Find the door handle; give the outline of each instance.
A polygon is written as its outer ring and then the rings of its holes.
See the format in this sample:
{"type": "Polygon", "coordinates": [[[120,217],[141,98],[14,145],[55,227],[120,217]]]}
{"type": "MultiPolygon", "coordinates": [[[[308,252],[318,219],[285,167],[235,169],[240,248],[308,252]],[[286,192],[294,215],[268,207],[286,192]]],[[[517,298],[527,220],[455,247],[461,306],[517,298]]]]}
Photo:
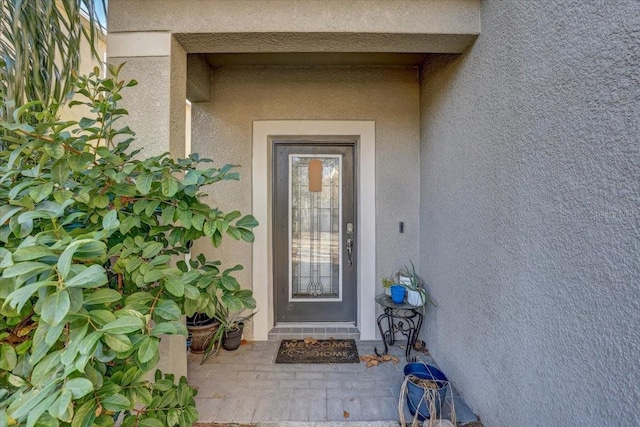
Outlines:
{"type": "Polygon", "coordinates": [[[353,239],[349,237],[346,242],[347,256],[347,266],[350,267],[353,265],[352,257],[353,247],[353,239]]]}

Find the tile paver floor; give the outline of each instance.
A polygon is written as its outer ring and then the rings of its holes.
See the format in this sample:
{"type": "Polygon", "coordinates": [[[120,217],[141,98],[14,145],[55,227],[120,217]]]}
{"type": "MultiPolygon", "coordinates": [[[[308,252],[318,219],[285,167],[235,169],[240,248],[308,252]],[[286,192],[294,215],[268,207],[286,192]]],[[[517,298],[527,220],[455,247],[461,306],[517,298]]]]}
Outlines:
{"type": "MultiPolygon", "coordinates": [[[[221,350],[219,354],[210,357],[204,364],[200,365],[201,355],[188,354],[188,376],[190,384],[198,389],[196,400],[201,422],[230,423],[245,423],[267,421],[398,421],[397,403],[403,378],[404,358],[404,349],[397,346],[390,347],[390,352],[399,357],[400,363],[387,362],[367,369],[365,363],[353,364],[274,364],[280,341],[263,341],[244,344],[238,350],[231,352],[221,350]]],[[[475,417],[462,401],[456,397],[456,411],[459,422],[476,421],[475,417]]],[[[359,355],[372,354],[375,346],[381,347],[381,341],[357,341],[359,355]]],[[[433,363],[430,356],[414,351],[420,360],[433,363]]],[[[405,406],[408,421],[409,414],[405,406]]]]}

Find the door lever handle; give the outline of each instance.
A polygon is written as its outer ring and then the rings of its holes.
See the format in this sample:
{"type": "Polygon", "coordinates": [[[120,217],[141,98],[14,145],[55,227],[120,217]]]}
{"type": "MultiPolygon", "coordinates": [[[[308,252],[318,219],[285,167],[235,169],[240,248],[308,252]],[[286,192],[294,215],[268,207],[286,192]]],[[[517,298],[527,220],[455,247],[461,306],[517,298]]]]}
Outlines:
{"type": "Polygon", "coordinates": [[[348,238],[346,242],[347,256],[347,266],[350,267],[353,265],[352,256],[353,249],[353,245],[354,243],[352,238],[348,238]]]}

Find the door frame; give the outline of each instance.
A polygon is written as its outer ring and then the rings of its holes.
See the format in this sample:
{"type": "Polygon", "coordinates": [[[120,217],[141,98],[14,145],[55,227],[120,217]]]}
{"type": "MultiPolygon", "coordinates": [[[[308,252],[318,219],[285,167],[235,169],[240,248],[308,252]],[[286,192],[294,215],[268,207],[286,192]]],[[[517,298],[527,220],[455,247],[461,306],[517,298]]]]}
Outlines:
{"type": "Polygon", "coordinates": [[[253,294],[259,308],[253,320],[253,339],[258,340],[267,340],[269,330],[274,326],[273,287],[272,210],[271,206],[272,194],[272,152],[273,140],[280,139],[306,140],[310,142],[318,138],[350,138],[356,140],[356,158],[357,216],[360,230],[357,234],[357,308],[356,320],[362,340],[376,340],[375,331],[376,244],[375,181],[375,121],[289,120],[253,121],[252,178],[252,213],[260,224],[254,231],[255,239],[252,249],[252,274],[253,294]]]}

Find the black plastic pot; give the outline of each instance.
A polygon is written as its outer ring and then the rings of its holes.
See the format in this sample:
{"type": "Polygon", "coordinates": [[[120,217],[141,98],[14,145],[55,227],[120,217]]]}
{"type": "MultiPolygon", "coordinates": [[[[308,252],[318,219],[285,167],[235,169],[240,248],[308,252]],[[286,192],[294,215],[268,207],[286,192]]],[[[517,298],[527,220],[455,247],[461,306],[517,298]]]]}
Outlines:
{"type": "Polygon", "coordinates": [[[237,329],[224,332],[222,343],[222,347],[226,350],[230,351],[237,350],[241,343],[243,331],[244,324],[240,323],[237,329]]]}

